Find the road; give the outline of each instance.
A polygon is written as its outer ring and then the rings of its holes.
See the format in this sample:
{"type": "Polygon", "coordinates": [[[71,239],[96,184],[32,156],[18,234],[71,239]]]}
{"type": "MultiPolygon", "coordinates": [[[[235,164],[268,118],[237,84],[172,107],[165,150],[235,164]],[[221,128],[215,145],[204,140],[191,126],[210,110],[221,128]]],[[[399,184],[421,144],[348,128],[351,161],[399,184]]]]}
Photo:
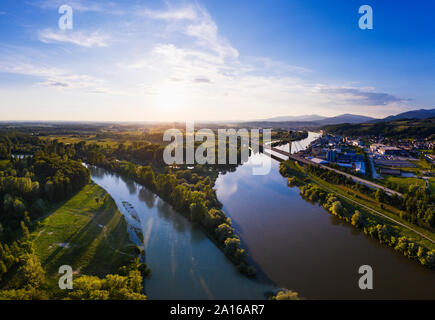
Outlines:
{"type": "MultiPolygon", "coordinates": [[[[278,153],[288,157],[296,161],[321,167],[326,169],[331,170],[344,175],[347,177],[352,178],[354,181],[365,184],[385,190],[388,193],[397,194],[402,197],[402,194],[390,189],[384,187],[366,180],[349,174],[336,169],[332,168],[319,164],[313,162],[301,157],[294,154],[290,154],[287,152],[274,148],[270,148],[270,150],[278,153]]],[[[345,199],[372,212],[409,230],[435,244],[435,241],[430,238],[422,233],[413,228],[402,223],[380,212],[365,205],[337,192],[322,184],[323,189],[324,188],[340,197],[345,199]]],[[[273,156],[272,154],[269,155],[273,156]]],[[[282,159],[279,160],[283,161],[282,159]]]]}
{"type": "Polygon", "coordinates": [[[384,190],[387,194],[393,195],[395,194],[399,196],[404,196],[398,192],[385,187],[367,180],[358,177],[334,168],[331,168],[327,166],[313,162],[309,160],[299,156],[295,154],[291,154],[285,151],[280,150],[273,147],[269,149],[278,153],[288,157],[296,161],[303,163],[312,165],[338,173],[345,176],[345,177],[349,178],[358,183],[364,184],[364,185],[375,188],[384,190]]]}
{"type": "Polygon", "coordinates": [[[426,239],[435,244],[435,241],[415,229],[400,222],[384,214],[354,200],[344,195],[340,194],[333,190],[322,184],[321,184],[323,188],[324,188],[340,197],[344,198],[349,201],[358,205],[366,209],[395,223],[409,230],[414,232],[420,236],[426,239]]]}

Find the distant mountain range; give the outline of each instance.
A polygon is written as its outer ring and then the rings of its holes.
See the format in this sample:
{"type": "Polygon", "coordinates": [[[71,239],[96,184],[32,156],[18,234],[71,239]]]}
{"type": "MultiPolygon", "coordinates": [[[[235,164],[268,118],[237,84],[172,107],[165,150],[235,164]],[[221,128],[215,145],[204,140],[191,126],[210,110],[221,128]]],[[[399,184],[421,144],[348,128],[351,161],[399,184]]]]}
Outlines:
{"type": "Polygon", "coordinates": [[[383,119],[381,120],[384,121],[389,121],[405,119],[424,119],[428,118],[435,117],[435,108],[433,109],[422,109],[410,111],[398,114],[399,115],[390,116],[383,119]]]}
{"type": "Polygon", "coordinates": [[[326,118],[322,120],[317,122],[322,125],[328,125],[346,123],[356,124],[361,123],[372,121],[377,119],[371,117],[359,115],[349,114],[343,114],[338,116],[326,118]]]}
{"type": "Polygon", "coordinates": [[[350,114],[342,114],[342,115],[331,117],[325,117],[317,115],[293,116],[284,116],[271,118],[263,120],[255,121],[258,122],[275,122],[279,123],[286,122],[309,123],[315,125],[327,125],[345,123],[361,123],[376,120],[375,118],[365,116],[350,114]]]}
{"type": "Polygon", "coordinates": [[[306,121],[310,122],[311,121],[318,121],[328,118],[326,117],[317,115],[313,114],[313,115],[293,116],[281,116],[260,120],[258,121],[275,122],[283,122],[290,121],[295,122],[306,121]]]}
{"type": "Polygon", "coordinates": [[[371,117],[352,114],[344,114],[332,117],[325,117],[318,115],[288,116],[280,116],[262,120],[254,121],[257,123],[263,122],[270,123],[277,123],[286,124],[294,123],[298,125],[315,126],[332,125],[348,123],[352,124],[356,124],[373,122],[390,121],[404,119],[423,119],[435,117],[435,108],[433,109],[423,109],[410,111],[391,116],[381,119],[376,119],[371,117]]]}

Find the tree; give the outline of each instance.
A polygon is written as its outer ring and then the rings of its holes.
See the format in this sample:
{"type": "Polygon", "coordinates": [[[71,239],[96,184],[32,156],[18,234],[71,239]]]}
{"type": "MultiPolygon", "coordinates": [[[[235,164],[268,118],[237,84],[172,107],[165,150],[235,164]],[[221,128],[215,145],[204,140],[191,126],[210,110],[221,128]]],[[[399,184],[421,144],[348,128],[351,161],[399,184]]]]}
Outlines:
{"type": "Polygon", "coordinates": [[[198,201],[196,202],[191,204],[190,207],[190,214],[191,220],[195,223],[201,223],[201,222],[207,213],[207,208],[203,203],[203,202],[198,201]]]}
{"type": "Polygon", "coordinates": [[[30,233],[27,227],[24,222],[25,221],[21,221],[20,224],[23,234],[25,240],[26,238],[26,240],[30,239],[30,233]]]}
{"type": "Polygon", "coordinates": [[[377,202],[382,203],[380,202],[385,202],[386,196],[385,191],[381,189],[377,189],[377,191],[375,193],[375,198],[377,202]]]}
{"type": "Polygon", "coordinates": [[[151,167],[147,166],[142,166],[138,171],[138,175],[141,180],[144,184],[145,186],[152,190],[154,190],[156,181],[155,182],[155,177],[154,172],[151,167]]]}
{"type": "Polygon", "coordinates": [[[357,209],[354,214],[352,216],[351,220],[351,224],[357,227],[361,227],[363,224],[363,219],[361,214],[357,209]]]}
{"type": "Polygon", "coordinates": [[[276,294],[276,296],[272,297],[271,300],[300,300],[298,293],[287,289],[283,289],[276,294]]]}
{"type": "Polygon", "coordinates": [[[219,241],[224,242],[226,238],[227,238],[233,234],[233,230],[231,226],[230,227],[227,223],[223,223],[217,227],[216,231],[216,235],[219,241]]]}
{"type": "Polygon", "coordinates": [[[0,160],[7,159],[11,158],[9,157],[11,156],[10,151],[6,145],[2,144],[0,144],[0,160]]]}
{"type": "Polygon", "coordinates": [[[177,211],[184,212],[187,207],[186,195],[188,190],[184,186],[180,185],[178,185],[174,190],[171,195],[172,203],[174,207],[177,211]]]}
{"type": "Polygon", "coordinates": [[[83,300],[146,300],[146,296],[141,293],[142,289],[142,278],[139,271],[135,270],[136,271],[130,271],[128,277],[124,276],[108,274],[105,278],[101,279],[95,276],[82,276],[74,281],[74,290],[69,293],[69,297],[73,299],[83,300]]]}
{"type": "Polygon", "coordinates": [[[45,272],[41,265],[41,264],[37,256],[33,254],[25,254],[20,257],[20,265],[17,271],[17,282],[15,286],[17,288],[28,288],[26,289],[34,288],[38,288],[41,284],[45,278],[45,272]]]}
{"type": "Polygon", "coordinates": [[[334,201],[336,202],[332,203],[331,208],[330,210],[332,214],[339,216],[343,213],[343,207],[340,201],[334,201]]]}
{"type": "Polygon", "coordinates": [[[234,256],[239,248],[240,248],[240,239],[232,237],[231,238],[227,238],[224,243],[225,246],[224,251],[227,255],[232,256],[234,256]]]}

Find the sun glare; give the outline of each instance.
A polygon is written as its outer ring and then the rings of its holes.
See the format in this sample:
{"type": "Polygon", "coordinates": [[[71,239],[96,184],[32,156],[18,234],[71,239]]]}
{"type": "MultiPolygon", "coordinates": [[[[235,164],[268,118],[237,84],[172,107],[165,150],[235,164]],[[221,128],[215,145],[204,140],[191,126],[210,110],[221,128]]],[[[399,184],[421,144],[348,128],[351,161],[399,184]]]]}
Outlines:
{"type": "Polygon", "coordinates": [[[176,111],[180,109],[184,106],[184,102],[185,98],[183,94],[180,89],[172,86],[167,86],[159,89],[157,97],[157,104],[160,109],[164,111],[176,111]]]}

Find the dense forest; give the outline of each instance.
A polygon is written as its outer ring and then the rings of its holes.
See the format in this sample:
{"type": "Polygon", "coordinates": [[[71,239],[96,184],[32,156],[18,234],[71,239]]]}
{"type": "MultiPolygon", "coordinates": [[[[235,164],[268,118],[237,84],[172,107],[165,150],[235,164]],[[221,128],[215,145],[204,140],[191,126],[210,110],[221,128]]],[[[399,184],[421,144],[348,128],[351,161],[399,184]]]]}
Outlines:
{"type": "Polygon", "coordinates": [[[122,267],[117,274],[108,274],[105,278],[83,275],[74,282],[75,291],[61,291],[48,288],[45,279],[45,270],[35,253],[35,249],[30,234],[40,223],[40,218],[50,213],[53,207],[70,198],[90,182],[90,174],[88,169],[79,161],[73,159],[76,153],[75,147],[52,141],[45,141],[31,135],[14,132],[0,135],[0,299],[147,299],[142,293],[143,277],[147,276],[150,272],[146,265],[137,260],[133,260],[130,265],[122,267]]]}

